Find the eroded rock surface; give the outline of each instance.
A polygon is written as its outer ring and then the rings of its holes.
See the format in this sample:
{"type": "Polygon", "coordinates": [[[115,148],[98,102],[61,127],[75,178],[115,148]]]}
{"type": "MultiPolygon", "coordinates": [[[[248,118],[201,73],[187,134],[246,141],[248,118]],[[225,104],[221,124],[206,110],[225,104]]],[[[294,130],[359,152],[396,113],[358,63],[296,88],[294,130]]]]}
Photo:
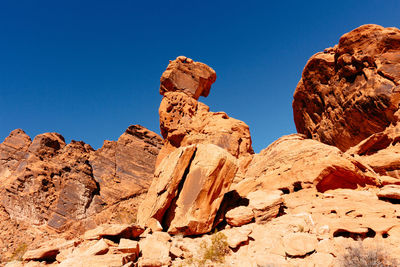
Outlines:
{"type": "Polygon", "coordinates": [[[396,28],[386,28],[376,25],[364,25],[340,37],[338,45],[316,54],[310,58],[303,71],[302,77],[294,93],[293,108],[295,124],[298,132],[327,144],[333,145],[344,151],[360,142],[371,135],[382,131],[391,124],[398,122],[398,106],[400,102],[400,30],[396,28]]]}
{"type": "Polygon", "coordinates": [[[210,74],[210,68],[202,63],[194,62],[190,59],[183,57],[179,57],[171,62],[166,71],[161,78],[161,86],[160,92],[163,96],[159,109],[161,133],[164,139],[164,145],[157,160],[157,165],[161,162],[163,158],[177,148],[194,144],[213,144],[221,147],[225,149],[235,157],[246,156],[253,154],[251,143],[251,138],[248,126],[243,122],[232,118],[223,112],[210,112],[209,107],[197,100],[200,95],[207,96],[210,89],[211,85],[215,80],[215,74],[210,74]],[[164,76],[173,77],[176,81],[175,75],[184,75],[183,83],[174,82],[172,87],[169,80],[164,76]],[[200,67],[202,72],[206,72],[211,76],[207,79],[198,78],[198,71],[200,67]],[[182,73],[182,68],[186,69],[182,73]]]}
{"type": "Polygon", "coordinates": [[[183,147],[174,151],[165,158],[156,169],[155,177],[147,195],[145,200],[140,207],[138,214],[138,223],[144,226],[151,217],[157,220],[162,224],[164,229],[170,233],[176,234],[181,233],[187,235],[203,234],[209,232],[213,226],[214,219],[222,201],[224,195],[229,189],[237,170],[236,159],[225,150],[217,146],[209,144],[209,145],[198,144],[193,146],[183,147]]]}
{"type": "Polygon", "coordinates": [[[183,56],[179,56],[174,60],[170,62],[167,68],[162,75],[160,79],[161,86],[160,87],[160,94],[163,95],[167,92],[177,92],[181,91],[197,100],[201,96],[207,97],[210,91],[212,85],[216,79],[216,73],[212,68],[200,62],[195,62],[191,59],[183,56]]]}
{"type": "Polygon", "coordinates": [[[400,124],[392,125],[388,127],[383,131],[372,135],[355,146],[345,152],[354,156],[359,160],[368,165],[381,176],[388,176],[393,178],[384,182],[389,183],[400,183],[400,142],[399,144],[400,136],[400,124]]]}
{"type": "Polygon", "coordinates": [[[106,141],[101,149],[96,151],[84,142],[73,141],[67,145],[62,135],[55,133],[47,133],[36,136],[33,141],[20,129],[14,130],[0,145],[0,207],[7,219],[0,227],[8,229],[0,238],[0,243],[8,243],[7,250],[25,243],[24,238],[28,240],[45,238],[50,234],[51,229],[61,232],[69,231],[72,236],[82,232],[106,221],[112,221],[122,223],[129,223],[136,218],[137,207],[150,185],[153,175],[156,158],[162,144],[162,139],[156,134],[140,126],[130,126],[122,136],[116,141],[106,141]],[[29,229],[34,224],[36,228],[36,233],[25,236],[18,234],[18,229],[29,229]],[[50,226],[49,230],[42,227],[50,226]],[[9,243],[14,238],[15,242],[9,243]]]}
{"type": "Polygon", "coordinates": [[[335,147],[327,145],[311,139],[306,139],[304,135],[296,134],[282,137],[254,156],[246,172],[246,178],[234,187],[242,196],[246,196],[250,192],[254,191],[260,188],[269,189],[279,189],[285,192],[293,192],[308,187],[315,186],[319,191],[323,192],[330,189],[343,188],[350,188],[355,189],[359,186],[372,185],[378,185],[379,181],[372,169],[344,153],[335,147]]]}

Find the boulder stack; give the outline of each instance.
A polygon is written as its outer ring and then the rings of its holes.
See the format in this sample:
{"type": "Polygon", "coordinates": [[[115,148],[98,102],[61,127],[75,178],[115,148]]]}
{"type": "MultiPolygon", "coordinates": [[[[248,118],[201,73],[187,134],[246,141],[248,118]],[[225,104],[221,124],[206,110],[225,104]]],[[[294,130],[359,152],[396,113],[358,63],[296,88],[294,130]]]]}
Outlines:
{"type": "Polygon", "coordinates": [[[249,128],[244,122],[231,118],[225,112],[210,112],[209,107],[196,100],[201,96],[208,96],[211,85],[216,79],[216,75],[213,69],[203,63],[195,62],[191,59],[181,56],[175,60],[171,61],[166,70],[161,77],[160,93],[163,97],[159,109],[161,133],[164,139],[164,145],[160,152],[157,161],[157,165],[171,152],[180,147],[196,144],[213,144],[225,149],[236,158],[253,154],[251,143],[251,139],[249,128]]]}

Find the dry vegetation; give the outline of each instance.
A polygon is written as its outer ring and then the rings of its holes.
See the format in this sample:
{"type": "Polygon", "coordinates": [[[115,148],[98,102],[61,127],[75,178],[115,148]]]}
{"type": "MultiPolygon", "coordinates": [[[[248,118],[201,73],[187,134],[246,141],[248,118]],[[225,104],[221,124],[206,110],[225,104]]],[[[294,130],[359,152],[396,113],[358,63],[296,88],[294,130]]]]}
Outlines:
{"type": "Polygon", "coordinates": [[[357,267],[394,267],[399,266],[399,262],[391,257],[384,249],[378,246],[374,248],[368,248],[364,246],[360,240],[354,245],[346,248],[346,253],[339,258],[341,266],[346,267],[352,266],[357,267]]]}

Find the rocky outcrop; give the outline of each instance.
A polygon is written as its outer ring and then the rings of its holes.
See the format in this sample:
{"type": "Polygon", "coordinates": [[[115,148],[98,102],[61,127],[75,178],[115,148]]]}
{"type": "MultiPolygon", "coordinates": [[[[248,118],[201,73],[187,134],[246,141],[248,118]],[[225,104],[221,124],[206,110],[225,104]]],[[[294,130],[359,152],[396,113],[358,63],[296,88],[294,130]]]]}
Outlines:
{"type": "Polygon", "coordinates": [[[235,157],[246,156],[253,154],[251,143],[251,139],[249,128],[244,122],[231,118],[225,112],[210,112],[209,107],[202,103],[197,101],[199,96],[207,96],[210,90],[211,85],[216,79],[215,73],[211,68],[206,65],[184,57],[179,57],[175,60],[171,61],[167,69],[162,75],[161,80],[160,92],[163,96],[159,109],[161,133],[164,139],[164,145],[156,161],[158,165],[166,156],[177,148],[194,144],[213,144],[225,149],[235,157]]]}
{"type": "Polygon", "coordinates": [[[379,181],[372,169],[344,153],[335,147],[323,144],[314,140],[306,139],[304,135],[296,134],[282,137],[254,156],[246,172],[246,178],[234,187],[240,195],[245,196],[249,193],[261,188],[268,189],[279,189],[286,193],[297,191],[303,188],[315,186],[320,192],[332,189],[341,188],[350,188],[355,189],[360,186],[364,186],[368,184],[374,185],[378,185],[379,181]]]}
{"type": "Polygon", "coordinates": [[[211,67],[199,62],[195,62],[191,59],[180,55],[176,60],[170,61],[169,65],[160,78],[161,87],[160,85],[160,94],[163,95],[167,92],[183,92],[197,100],[201,96],[207,97],[210,91],[212,85],[216,79],[216,73],[211,67]]]}
{"type": "MultiPolygon", "coordinates": [[[[36,227],[47,226],[60,232],[71,231],[71,236],[107,221],[111,221],[123,223],[131,222],[136,216],[137,207],[150,185],[153,175],[156,158],[162,144],[162,139],[156,134],[140,126],[130,126],[122,136],[116,141],[106,141],[101,149],[96,151],[87,144],[76,141],[66,144],[64,138],[56,133],[47,133],[36,136],[33,141],[20,129],[13,131],[0,145],[0,206],[9,222],[0,227],[9,229],[6,231],[16,239],[14,246],[18,246],[18,239],[29,238],[14,234],[20,229],[27,229],[34,224],[36,227]],[[120,221],[122,214],[128,218],[120,221]]],[[[36,228],[41,234],[35,234],[38,240],[40,236],[46,237],[48,231],[44,228],[36,228]]],[[[5,234],[0,237],[0,243],[9,243],[11,236],[5,234]]]]}
{"type": "Polygon", "coordinates": [[[151,182],[156,157],[161,146],[161,139],[155,134],[140,126],[130,126],[117,142],[107,140],[102,148],[95,151],[88,145],[82,142],[73,141],[67,145],[62,136],[56,133],[48,133],[39,135],[31,142],[22,130],[13,131],[0,147],[2,158],[1,171],[2,175],[1,196],[1,203],[13,219],[29,221],[33,224],[40,225],[47,223],[51,227],[60,230],[71,220],[80,220],[94,214],[111,205],[139,194],[145,193],[151,182]]]}
{"type": "Polygon", "coordinates": [[[338,45],[316,54],[310,58],[303,71],[302,77],[294,93],[293,110],[297,131],[304,134],[308,137],[335,146],[344,151],[360,142],[371,135],[382,131],[392,123],[396,123],[399,119],[398,108],[400,101],[400,56],[400,30],[396,28],[386,28],[376,25],[364,25],[340,37],[338,45]]]}
{"type": "MultiPolygon", "coordinates": [[[[147,192],[152,180],[155,166],[155,162],[162,145],[162,140],[159,135],[141,126],[133,125],[128,128],[125,133],[121,135],[117,141],[105,141],[103,147],[90,154],[89,162],[93,169],[93,176],[100,188],[99,196],[100,194],[99,202],[111,205],[140,195],[147,192]]],[[[136,214],[137,207],[139,200],[128,207],[133,214],[136,214]]]]}
{"type": "Polygon", "coordinates": [[[392,177],[394,179],[385,179],[387,183],[396,183],[400,182],[400,146],[399,142],[400,138],[400,124],[392,125],[388,127],[383,131],[372,135],[355,146],[346,151],[347,154],[354,156],[365,164],[369,165],[376,172],[380,175],[385,177],[386,176],[392,177]]]}
{"type": "Polygon", "coordinates": [[[150,218],[154,218],[161,223],[164,229],[170,233],[175,234],[193,235],[207,233],[212,229],[215,217],[225,194],[229,189],[237,170],[236,159],[223,149],[217,146],[209,144],[209,145],[199,144],[180,148],[169,154],[160,164],[157,168],[155,173],[155,177],[147,195],[138,212],[138,223],[142,225],[146,225],[150,218]]]}

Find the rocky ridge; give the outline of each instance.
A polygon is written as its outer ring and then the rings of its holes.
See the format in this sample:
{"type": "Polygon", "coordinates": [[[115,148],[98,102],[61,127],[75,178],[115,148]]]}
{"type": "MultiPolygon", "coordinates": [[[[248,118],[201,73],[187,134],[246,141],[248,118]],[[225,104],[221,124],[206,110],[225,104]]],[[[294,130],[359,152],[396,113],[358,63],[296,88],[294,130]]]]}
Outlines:
{"type": "Polygon", "coordinates": [[[67,233],[72,236],[105,222],[130,222],[136,219],[136,212],[139,201],[147,191],[152,179],[156,158],[161,147],[161,138],[156,134],[140,126],[135,125],[129,127],[117,141],[105,141],[103,147],[96,151],[89,145],[79,141],[72,141],[68,145],[62,136],[56,133],[47,133],[36,136],[33,141],[21,129],[13,130],[0,146],[0,203],[2,216],[6,218],[1,224],[2,234],[0,239],[5,257],[15,248],[28,242],[36,243],[47,236],[52,236],[58,233],[67,233]]]}
{"type": "MultiPolygon", "coordinates": [[[[294,95],[293,107],[296,126],[299,133],[281,137],[257,155],[253,153],[247,125],[222,113],[210,112],[208,107],[197,100],[201,96],[208,96],[216,76],[214,71],[206,65],[181,56],[171,62],[161,78],[160,93],[164,96],[160,106],[160,127],[164,140],[156,165],[149,189],[139,206],[136,223],[115,224],[105,223],[78,236],[66,235],[54,240],[31,245],[20,261],[9,262],[7,266],[277,266],[348,266],[342,261],[344,255],[361,244],[363,250],[357,250],[361,256],[364,250],[383,252],[388,266],[399,266],[400,214],[400,184],[398,174],[398,135],[396,91],[399,72],[397,68],[399,29],[370,25],[364,25],[343,36],[337,45],[313,56],[307,64],[294,95]]],[[[100,187],[111,203],[118,203],[112,182],[103,166],[115,166],[105,159],[117,151],[118,146],[110,145],[90,154],[88,165],[98,169],[100,187]],[[90,163],[91,159],[98,159],[98,164],[90,163]]],[[[55,157],[54,151],[66,148],[59,135],[51,135],[46,147],[38,152],[55,157]]],[[[19,136],[11,143],[22,151],[29,151],[24,134],[19,136]]],[[[77,165],[85,172],[86,160],[75,160],[77,165]]],[[[16,168],[11,160],[7,171],[0,171],[4,176],[16,168]]],[[[16,153],[15,158],[21,161],[24,153],[16,153]]],[[[128,165],[123,173],[137,169],[128,165]]],[[[128,147],[121,159],[132,149],[128,147]]],[[[84,149],[86,145],[80,144],[79,149],[84,149]]],[[[128,190],[135,187],[132,183],[128,190]]]]}

